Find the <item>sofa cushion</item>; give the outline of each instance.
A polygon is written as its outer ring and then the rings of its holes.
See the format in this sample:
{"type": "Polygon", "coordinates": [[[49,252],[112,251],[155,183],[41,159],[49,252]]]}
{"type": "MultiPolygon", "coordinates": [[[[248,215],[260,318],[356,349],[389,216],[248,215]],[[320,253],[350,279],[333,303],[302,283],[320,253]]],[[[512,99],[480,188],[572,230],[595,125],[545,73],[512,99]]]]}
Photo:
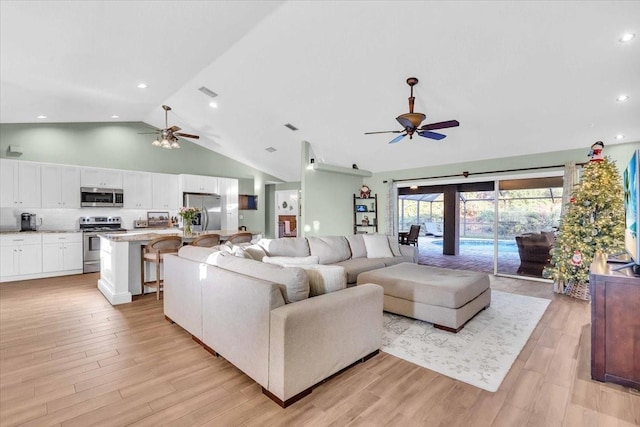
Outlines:
{"type": "Polygon", "coordinates": [[[281,238],[277,239],[262,239],[256,243],[265,250],[267,256],[278,256],[301,257],[305,257],[311,255],[306,238],[281,238]]]}
{"type": "Polygon", "coordinates": [[[266,252],[265,251],[260,245],[256,244],[252,244],[244,248],[245,255],[250,258],[258,261],[262,261],[263,257],[267,256],[266,252]]]}
{"type": "Polygon", "coordinates": [[[386,235],[374,234],[364,234],[363,237],[367,252],[367,258],[382,258],[393,257],[393,254],[390,248],[388,239],[386,235]]]}
{"type": "Polygon", "coordinates": [[[245,258],[225,256],[218,258],[218,266],[223,269],[279,284],[286,303],[300,301],[308,298],[309,294],[309,281],[306,273],[302,268],[294,267],[283,267],[278,265],[265,263],[245,258]]]}
{"type": "Polygon", "coordinates": [[[346,238],[350,247],[351,251],[351,258],[367,258],[367,253],[362,234],[356,234],[354,235],[347,235],[346,238]]]}
{"type": "Polygon", "coordinates": [[[391,249],[393,256],[402,256],[402,254],[399,246],[398,239],[394,236],[387,236],[390,249],[391,249]]]}
{"type": "Polygon", "coordinates": [[[379,258],[378,259],[362,258],[357,258],[353,259],[350,259],[336,263],[334,265],[343,267],[347,274],[347,283],[351,284],[357,282],[357,277],[360,273],[371,270],[385,267],[385,264],[383,260],[379,258]]]}
{"type": "Polygon", "coordinates": [[[344,289],[347,287],[347,275],[345,270],[343,267],[335,265],[294,265],[304,269],[309,279],[309,284],[310,288],[309,297],[312,297],[344,289]]]}
{"type": "Polygon", "coordinates": [[[378,259],[381,261],[385,264],[385,268],[386,267],[402,263],[414,263],[413,257],[409,256],[393,256],[395,257],[388,258],[384,258],[378,259]]]}
{"type": "Polygon", "coordinates": [[[351,250],[345,236],[326,236],[322,237],[315,236],[307,238],[311,255],[318,256],[320,264],[333,264],[351,258],[351,250]]]}
{"type": "Polygon", "coordinates": [[[232,254],[220,250],[219,247],[204,247],[189,245],[185,245],[180,248],[178,252],[178,256],[198,262],[205,263],[216,266],[218,265],[218,258],[221,256],[231,256],[232,254]]]}
{"type": "Polygon", "coordinates": [[[262,258],[262,262],[284,266],[310,265],[319,263],[319,259],[317,256],[297,257],[283,257],[285,256],[273,257],[266,256],[262,258]]]}

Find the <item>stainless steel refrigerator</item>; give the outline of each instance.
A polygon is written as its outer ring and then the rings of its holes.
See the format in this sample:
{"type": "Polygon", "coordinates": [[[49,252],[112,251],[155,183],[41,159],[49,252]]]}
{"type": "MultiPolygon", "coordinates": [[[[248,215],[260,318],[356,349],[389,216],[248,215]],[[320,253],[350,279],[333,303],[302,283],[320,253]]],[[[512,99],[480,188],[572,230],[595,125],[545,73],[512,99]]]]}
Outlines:
{"type": "Polygon", "coordinates": [[[195,207],[201,210],[200,212],[192,222],[194,231],[213,230],[221,230],[221,196],[213,194],[183,193],[183,206],[188,207],[195,207]]]}

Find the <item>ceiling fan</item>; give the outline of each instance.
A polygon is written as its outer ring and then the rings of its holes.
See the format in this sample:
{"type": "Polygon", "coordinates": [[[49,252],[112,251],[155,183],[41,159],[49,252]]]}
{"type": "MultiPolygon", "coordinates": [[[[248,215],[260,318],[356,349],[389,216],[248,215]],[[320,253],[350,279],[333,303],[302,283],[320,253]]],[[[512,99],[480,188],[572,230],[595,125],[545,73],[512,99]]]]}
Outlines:
{"type": "Polygon", "coordinates": [[[144,132],[144,134],[148,134],[157,133],[157,138],[152,143],[152,145],[168,149],[175,149],[180,148],[178,141],[178,137],[183,137],[188,138],[199,139],[198,135],[189,134],[180,132],[181,128],[177,126],[168,127],[168,111],[173,110],[168,105],[161,105],[165,112],[165,128],[154,132],[144,132]]]}
{"type": "Polygon", "coordinates": [[[388,143],[391,144],[397,143],[407,135],[412,139],[414,132],[420,136],[436,140],[440,140],[446,137],[446,135],[430,131],[434,130],[460,126],[458,120],[452,120],[428,124],[419,127],[426,117],[423,113],[414,113],[414,104],[415,98],[413,95],[413,87],[418,83],[418,79],[414,77],[409,77],[406,82],[411,88],[411,93],[409,99],[409,113],[399,115],[396,119],[405,129],[394,131],[365,132],[366,135],[370,134],[391,133],[401,133],[388,143]]]}

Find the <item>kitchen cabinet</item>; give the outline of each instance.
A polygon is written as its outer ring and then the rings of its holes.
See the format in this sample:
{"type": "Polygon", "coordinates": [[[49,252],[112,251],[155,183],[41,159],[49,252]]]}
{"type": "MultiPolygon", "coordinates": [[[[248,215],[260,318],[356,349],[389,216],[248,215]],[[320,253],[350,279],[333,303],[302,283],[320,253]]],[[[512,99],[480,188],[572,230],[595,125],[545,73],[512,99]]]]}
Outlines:
{"type": "Polygon", "coordinates": [[[25,276],[42,273],[42,241],[40,233],[12,233],[0,235],[0,279],[13,278],[14,280],[20,276],[25,276]]]}
{"type": "Polygon", "coordinates": [[[152,209],[152,174],[145,172],[139,172],[129,171],[124,173],[123,181],[124,201],[124,208],[129,209],[152,209]]]}
{"type": "Polygon", "coordinates": [[[42,235],[42,271],[46,273],[51,272],[72,271],[75,273],[81,273],[83,268],[83,250],[82,233],[51,233],[42,235]]]}
{"type": "Polygon", "coordinates": [[[117,170],[94,168],[81,168],[81,187],[95,187],[104,188],[123,189],[123,171],[117,170]]]}
{"type": "Polygon", "coordinates": [[[42,204],[42,208],[80,208],[80,170],[78,167],[59,165],[41,164],[41,182],[42,204]]]}
{"type": "Polygon", "coordinates": [[[28,162],[6,159],[0,159],[0,207],[27,208],[36,208],[41,206],[41,178],[40,180],[41,167],[39,163],[28,162]]]}
{"type": "Polygon", "coordinates": [[[219,179],[220,178],[208,176],[194,175],[182,174],[180,177],[180,185],[182,192],[204,193],[209,194],[220,194],[219,179]]]}
{"type": "Polygon", "coordinates": [[[221,228],[225,230],[238,230],[238,180],[229,178],[219,178],[222,210],[221,228]]]}
{"type": "Polygon", "coordinates": [[[157,173],[152,173],[152,203],[153,209],[169,210],[170,211],[177,210],[182,205],[181,196],[178,189],[179,187],[178,182],[179,180],[177,175],[157,173]]]}

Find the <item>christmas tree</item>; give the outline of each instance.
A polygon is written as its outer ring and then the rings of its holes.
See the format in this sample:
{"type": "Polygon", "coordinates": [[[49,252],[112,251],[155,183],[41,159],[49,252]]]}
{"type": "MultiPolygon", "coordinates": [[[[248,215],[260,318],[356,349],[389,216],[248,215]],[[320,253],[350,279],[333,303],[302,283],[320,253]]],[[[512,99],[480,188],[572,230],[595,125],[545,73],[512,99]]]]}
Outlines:
{"type": "MultiPolygon", "coordinates": [[[[610,254],[622,252],[624,242],[624,213],[623,192],[620,175],[614,162],[602,155],[603,142],[597,142],[592,146],[591,161],[584,166],[580,182],[573,191],[565,214],[561,220],[558,237],[551,253],[552,257],[551,261],[552,267],[545,269],[545,277],[555,280],[566,294],[576,295],[577,286],[587,290],[590,266],[596,252],[610,254]]],[[[588,299],[588,292],[584,293],[583,298],[588,299]]]]}

